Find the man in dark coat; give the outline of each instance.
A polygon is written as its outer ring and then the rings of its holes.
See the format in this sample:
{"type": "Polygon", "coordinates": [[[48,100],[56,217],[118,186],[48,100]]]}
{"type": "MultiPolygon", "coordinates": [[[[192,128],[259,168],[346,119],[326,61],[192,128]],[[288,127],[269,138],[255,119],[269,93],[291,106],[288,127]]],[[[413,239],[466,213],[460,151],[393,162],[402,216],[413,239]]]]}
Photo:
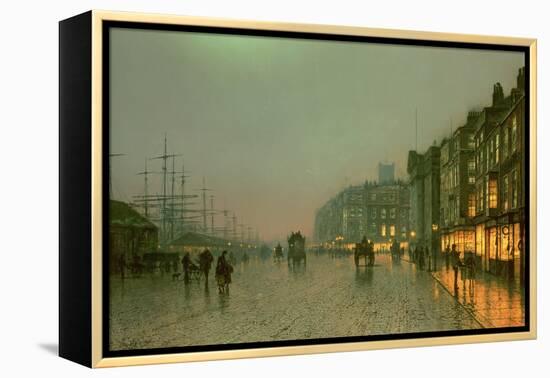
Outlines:
{"type": "Polygon", "coordinates": [[[213,255],[212,254],[209,250],[210,249],[205,249],[199,256],[199,263],[200,269],[203,273],[205,277],[205,286],[207,289],[208,285],[208,278],[212,263],[214,259],[213,255]]]}
{"type": "Polygon", "coordinates": [[[454,286],[455,296],[458,292],[458,271],[461,264],[462,264],[460,258],[460,251],[457,250],[456,245],[457,244],[453,244],[452,247],[451,253],[453,270],[454,270],[454,286]]]}
{"type": "Polygon", "coordinates": [[[184,281],[186,284],[189,283],[189,268],[191,264],[191,260],[189,252],[186,252],[183,257],[182,260],[183,269],[184,273],[184,281]]]}

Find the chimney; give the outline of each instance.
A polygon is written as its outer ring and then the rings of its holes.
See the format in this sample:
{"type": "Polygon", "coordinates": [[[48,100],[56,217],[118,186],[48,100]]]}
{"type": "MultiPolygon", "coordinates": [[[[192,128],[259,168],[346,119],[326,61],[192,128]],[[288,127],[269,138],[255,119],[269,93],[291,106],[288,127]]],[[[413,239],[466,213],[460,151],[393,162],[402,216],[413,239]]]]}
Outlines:
{"type": "Polygon", "coordinates": [[[481,112],[472,110],[468,112],[467,121],[468,124],[470,124],[476,121],[479,116],[480,116],[481,112]]]}
{"type": "Polygon", "coordinates": [[[495,106],[501,103],[504,99],[504,94],[503,89],[500,83],[499,82],[494,85],[493,96],[493,101],[492,105],[495,106]]]}
{"type": "Polygon", "coordinates": [[[516,87],[522,91],[526,90],[525,89],[525,67],[521,67],[518,71],[517,82],[516,87]]]}

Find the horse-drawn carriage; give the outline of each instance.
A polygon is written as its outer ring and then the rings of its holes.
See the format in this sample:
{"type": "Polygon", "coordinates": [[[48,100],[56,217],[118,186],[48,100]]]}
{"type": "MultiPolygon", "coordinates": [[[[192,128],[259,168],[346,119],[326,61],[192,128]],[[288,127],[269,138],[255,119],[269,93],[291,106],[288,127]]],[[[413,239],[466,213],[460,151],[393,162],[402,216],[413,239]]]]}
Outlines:
{"type": "Polygon", "coordinates": [[[275,262],[279,262],[283,260],[284,258],[283,249],[279,242],[274,250],[274,260],[275,262]]]}
{"type": "Polygon", "coordinates": [[[354,260],[356,267],[360,267],[360,258],[364,258],[364,266],[373,266],[375,258],[374,251],[374,245],[372,241],[368,241],[365,237],[363,240],[355,245],[354,254],[354,260]]]}
{"type": "Polygon", "coordinates": [[[293,231],[287,240],[289,247],[287,260],[289,266],[293,266],[299,265],[303,262],[304,267],[306,264],[305,241],[305,237],[299,231],[295,233],[293,231]]]}

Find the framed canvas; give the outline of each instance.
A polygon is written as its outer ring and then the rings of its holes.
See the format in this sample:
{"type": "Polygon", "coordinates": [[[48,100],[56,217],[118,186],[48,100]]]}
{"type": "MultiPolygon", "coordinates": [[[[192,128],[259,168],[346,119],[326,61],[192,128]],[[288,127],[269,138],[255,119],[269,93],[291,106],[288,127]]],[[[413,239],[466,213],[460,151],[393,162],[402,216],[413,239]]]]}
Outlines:
{"type": "Polygon", "coordinates": [[[60,191],[59,352],[62,357],[90,367],[99,367],[527,339],[536,338],[536,40],[338,26],[274,23],[160,15],[91,11],[60,22],[60,191]]]}

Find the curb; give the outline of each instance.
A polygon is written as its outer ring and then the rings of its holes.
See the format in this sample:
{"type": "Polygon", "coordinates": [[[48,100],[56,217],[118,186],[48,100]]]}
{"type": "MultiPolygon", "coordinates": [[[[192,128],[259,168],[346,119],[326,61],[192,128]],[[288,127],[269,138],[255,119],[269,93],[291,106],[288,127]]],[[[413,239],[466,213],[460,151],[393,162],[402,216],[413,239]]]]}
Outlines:
{"type": "Polygon", "coordinates": [[[467,307],[461,303],[458,299],[441,280],[437,277],[436,277],[434,273],[430,273],[431,277],[459,304],[482,328],[492,328],[494,327],[490,321],[488,320],[484,320],[480,319],[480,316],[478,315],[472,310],[467,307]]]}

